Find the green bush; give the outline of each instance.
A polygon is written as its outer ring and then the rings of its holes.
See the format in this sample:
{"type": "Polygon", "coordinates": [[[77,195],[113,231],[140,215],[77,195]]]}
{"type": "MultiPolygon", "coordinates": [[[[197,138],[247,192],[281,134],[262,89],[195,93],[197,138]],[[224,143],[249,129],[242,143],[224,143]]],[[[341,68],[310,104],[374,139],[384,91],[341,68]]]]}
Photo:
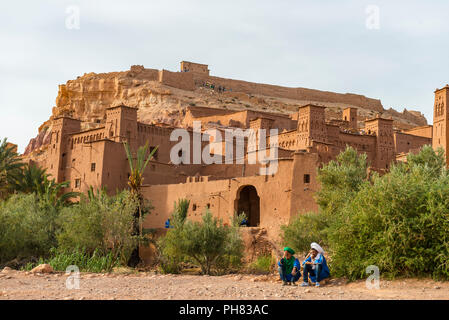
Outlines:
{"type": "Polygon", "coordinates": [[[267,274],[272,272],[275,261],[271,255],[264,255],[262,256],[258,256],[256,260],[249,265],[248,270],[249,271],[253,273],[258,273],[267,274]]]}
{"type": "Polygon", "coordinates": [[[187,256],[181,252],[179,244],[177,242],[182,237],[181,233],[186,220],[190,202],[186,199],[179,199],[177,203],[174,203],[174,210],[170,222],[172,227],[165,237],[161,238],[157,243],[159,255],[159,267],[163,273],[170,273],[177,274],[181,272],[182,262],[190,262],[187,256]]]}
{"type": "Polygon", "coordinates": [[[445,172],[439,178],[434,178],[434,168],[419,165],[403,166],[405,165],[393,166],[390,173],[382,177],[376,176],[371,183],[366,183],[351,202],[343,210],[343,215],[330,227],[329,238],[332,251],[332,266],[336,275],[344,275],[352,279],[366,277],[365,268],[370,265],[375,265],[379,267],[381,274],[388,277],[405,276],[431,276],[435,278],[448,278],[449,274],[448,262],[449,258],[449,178],[445,172]]]}
{"type": "Polygon", "coordinates": [[[26,195],[19,194],[11,196],[8,200],[0,202],[0,263],[4,263],[13,259],[25,259],[47,254],[52,246],[56,246],[55,233],[56,229],[55,224],[55,219],[57,215],[56,209],[41,202],[36,195],[32,194],[26,195]]]}
{"type": "Polygon", "coordinates": [[[327,215],[322,212],[317,213],[311,212],[310,213],[300,214],[293,219],[289,225],[281,226],[281,235],[283,244],[292,248],[299,252],[307,252],[310,248],[310,244],[313,242],[317,242],[324,245],[327,244],[327,230],[329,222],[327,215]]]}
{"type": "MultiPolygon", "coordinates": [[[[195,263],[200,267],[202,273],[210,275],[213,271],[217,273],[221,273],[237,267],[241,264],[241,260],[243,253],[243,244],[238,229],[234,226],[226,226],[218,219],[213,216],[207,209],[200,222],[194,222],[186,219],[181,223],[174,223],[173,229],[168,230],[166,236],[160,239],[159,244],[161,251],[162,268],[169,272],[172,269],[179,273],[179,262],[188,260],[195,263]]],[[[177,221],[175,215],[172,220],[177,221]]]]}
{"type": "Polygon", "coordinates": [[[134,219],[134,215],[137,209],[138,202],[129,192],[125,191],[114,196],[110,197],[103,193],[89,199],[84,198],[77,204],[63,209],[58,220],[60,226],[60,230],[57,235],[59,247],[63,252],[69,252],[78,248],[84,248],[86,254],[91,255],[97,250],[98,254],[107,255],[110,251],[115,259],[119,259],[122,264],[126,264],[133,250],[137,246],[138,236],[133,235],[134,219]]]}
{"type": "Polygon", "coordinates": [[[440,149],[436,151],[430,146],[424,146],[418,154],[408,154],[407,163],[392,164],[390,172],[383,175],[373,174],[368,178],[366,174],[366,157],[358,155],[353,149],[348,148],[338,156],[337,161],[331,162],[318,171],[318,178],[321,184],[321,191],[316,194],[321,213],[300,215],[287,226],[282,228],[283,241],[300,251],[306,249],[313,240],[327,247],[331,257],[330,266],[332,274],[336,276],[344,276],[352,280],[366,278],[366,268],[371,265],[377,266],[382,276],[389,277],[408,276],[430,276],[436,279],[449,279],[449,177],[445,162],[444,151],[440,149]]]}

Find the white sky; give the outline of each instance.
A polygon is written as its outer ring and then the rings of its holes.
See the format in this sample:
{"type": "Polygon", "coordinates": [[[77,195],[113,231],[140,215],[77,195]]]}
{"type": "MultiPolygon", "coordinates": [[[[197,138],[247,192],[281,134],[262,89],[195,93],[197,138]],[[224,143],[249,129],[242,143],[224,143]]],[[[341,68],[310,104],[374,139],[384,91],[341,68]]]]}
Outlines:
{"type": "Polygon", "coordinates": [[[7,137],[9,141],[19,144],[19,150],[23,151],[30,138],[36,136],[39,125],[49,118],[57,95],[58,85],[87,72],[106,72],[128,70],[131,65],[140,64],[146,67],[178,71],[180,60],[188,60],[209,64],[212,75],[256,82],[333,91],[357,93],[380,99],[386,109],[392,107],[400,111],[404,108],[422,111],[432,123],[433,91],[449,82],[448,36],[449,26],[449,1],[397,0],[393,1],[359,0],[282,1],[246,0],[242,1],[158,0],[136,1],[88,0],[23,1],[16,0],[0,2],[0,139],[7,137]],[[370,5],[379,6],[380,30],[366,28],[368,16],[365,9],[370,5]],[[80,9],[80,29],[66,28],[67,8],[74,5],[80,9]]]}

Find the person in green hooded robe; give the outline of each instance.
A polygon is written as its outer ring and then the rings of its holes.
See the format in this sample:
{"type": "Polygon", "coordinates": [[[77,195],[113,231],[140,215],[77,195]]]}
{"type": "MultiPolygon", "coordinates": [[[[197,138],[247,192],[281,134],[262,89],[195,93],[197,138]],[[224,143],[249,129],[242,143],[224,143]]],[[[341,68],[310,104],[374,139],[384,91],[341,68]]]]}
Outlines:
{"type": "Polygon", "coordinates": [[[300,270],[301,269],[299,260],[294,257],[295,251],[289,247],[284,247],[284,253],[283,257],[278,263],[278,269],[280,277],[283,282],[283,285],[292,284],[290,285],[295,285],[301,275],[300,270]]]}

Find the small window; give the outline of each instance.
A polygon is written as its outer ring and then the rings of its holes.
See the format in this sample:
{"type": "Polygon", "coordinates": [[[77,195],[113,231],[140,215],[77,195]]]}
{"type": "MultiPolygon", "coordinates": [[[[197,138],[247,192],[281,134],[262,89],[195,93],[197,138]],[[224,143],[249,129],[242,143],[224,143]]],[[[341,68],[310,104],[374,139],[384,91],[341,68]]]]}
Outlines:
{"type": "Polygon", "coordinates": [[[209,203],[206,205],[207,209],[210,209],[210,203],[209,203]]]}
{"type": "MultiPolygon", "coordinates": [[[[152,160],[156,160],[157,162],[158,158],[158,150],[157,148],[153,155],[152,160]]],[[[150,153],[154,151],[153,150],[157,147],[150,147],[150,153]]]]}
{"type": "Polygon", "coordinates": [[[75,188],[80,188],[81,186],[81,179],[75,179],[75,188]]]}
{"type": "Polygon", "coordinates": [[[91,163],[91,172],[95,172],[96,170],[96,163],[91,163]]]}
{"type": "Polygon", "coordinates": [[[304,183],[309,184],[310,182],[310,174],[304,174],[304,183]]]}
{"type": "Polygon", "coordinates": [[[192,209],[194,211],[196,211],[197,207],[197,205],[195,204],[193,204],[192,209]]]}
{"type": "Polygon", "coordinates": [[[181,150],[178,151],[178,155],[181,159],[183,156],[183,151],[181,150]]]}

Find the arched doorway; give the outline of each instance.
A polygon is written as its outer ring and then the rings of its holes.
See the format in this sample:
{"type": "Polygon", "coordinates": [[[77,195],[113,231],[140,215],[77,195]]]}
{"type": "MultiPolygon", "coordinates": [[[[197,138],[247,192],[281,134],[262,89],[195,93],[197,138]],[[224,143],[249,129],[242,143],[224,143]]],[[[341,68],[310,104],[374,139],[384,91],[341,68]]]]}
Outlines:
{"type": "Polygon", "coordinates": [[[237,213],[240,214],[243,212],[245,213],[248,219],[248,226],[255,227],[259,226],[260,222],[260,197],[258,196],[256,188],[253,186],[249,185],[243,187],[238,190],[235,202],[235,208],[237,213]]]}

